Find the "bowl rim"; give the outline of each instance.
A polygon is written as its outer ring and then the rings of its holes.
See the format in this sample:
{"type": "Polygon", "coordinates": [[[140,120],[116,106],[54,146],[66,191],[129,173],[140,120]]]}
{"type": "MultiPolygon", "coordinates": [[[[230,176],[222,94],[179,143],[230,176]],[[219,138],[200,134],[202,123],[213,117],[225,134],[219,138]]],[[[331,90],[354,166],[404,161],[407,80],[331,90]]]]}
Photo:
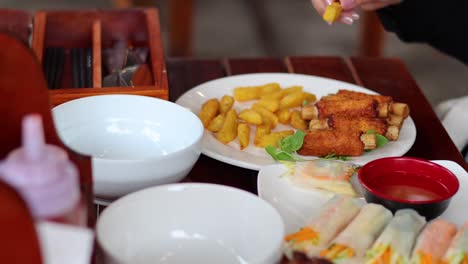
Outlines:
{"type": "MultiPolygon", "coordinates": [[[[57,125],[55,123],[54,112],[59,110],[67,105],[80,101],[84,101],[89,100],[92,98],[105,97],[127,97],[144,98],[144,100],[154,100],[164,104],[173,106],[182,110],[199,122],[197,121],[198,127],[193,130],[199,132],[192,142],[184,147],[177,150],[161,156],[150,156],[146,158],[134,159],[117,159],[96,157],[92,154],[83,152],[76,149],[72,150],[83,155],[88,156],[92,159],[101,162],[120,162],[124,163],[129,162],[139,162],[159,160],[165,160],[169,159],[174,156],[193,148],[195,146],[200,143],[203,137],[204,133],[204,129],[203,125],[198,116],[191,111],[186,108],[171,101],[153,97],[141,95],[125,94],[104,94],[102,95],[95,95],[83,97],[68,101],[62,104],[56,106],[52,108],[52,116],[54,120],[54,126],[56,127],[58,136],[60,137],[60,133],[58,133],[57,125]]],[[[201,146],[199,151],[201,154],[201,146]]]]}
{"type": "Polygon", "coordinates": [[[458,192],[460,185],[458,178],[451,171],[444,167],[438,164],[431,161],[420,158],[410,157],[387,157],[385,158],[377,159],[368,163],[361,167],[358,173],[358,180],[362,187],[368,192],[378,197],[389,201],[413,205],[419,205],[432,204],[440,202],[451,199],[454,195],[458,192]],[[369,186],[367,184],[363,179],[362,172],[364,168],[364,170],[371,165],[377,163],[389,160],[401,160],[413,162],[417,162],[436,167],[440,169],[446,173],[449,177],[453,179],[456,186],[453,190],[449,190],[449,193],[441,198],[419,201],[413,201],[397,198],[380,192],[375,190],[369,186]]]}
{"type": "Polygon", "coordinates": [[[215,188],[237,193],[237,194],[244,195],[250,199],[258,199],[259,204],[272,212],[277,219],[280,226],[278,230],[280,239],[278,245],[274,245],[278,248],[272,248],[270,252],[265,252],[259,262],[262,263],[280,253],[277,252],[282,251],[282,243],[283,239],[286,234],[286,227],[283,219],[277,210],[269,203],[258,196],[245,190],[238,188],[220,184],[195,182],[181,182],[179,183],[164,184],[147,188],[128,194],[114,201],[101,213],[96,222],[95,227],[96,240],[99,245],[105,252],[113,258],[118,259],[114,254],[115,250],[110,249],[107,244],[103,242],[104,240],[100,231],[101,230],[102,222],[107,218],[107,214],[112,210],[122,210],[121,205],[125,200],[131,199],[144,193],[165,190],[172,188],[207,188],[211,189],[215,188]]]}

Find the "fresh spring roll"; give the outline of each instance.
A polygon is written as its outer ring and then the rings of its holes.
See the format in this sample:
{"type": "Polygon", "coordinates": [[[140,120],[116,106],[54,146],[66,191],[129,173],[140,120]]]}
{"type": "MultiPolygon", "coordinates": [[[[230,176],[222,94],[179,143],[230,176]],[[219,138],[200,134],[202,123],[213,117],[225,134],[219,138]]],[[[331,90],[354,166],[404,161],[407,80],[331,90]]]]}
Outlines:
{"type": "Polygon", "coordinates": [[[468,264],[468,222],[465,222],[453,239],[444,257],[443,264],[468,264]]]}
{"type": "Polygon", "coordinates": [[[438,219],[430,222],[422,231],[418,238],[415,246],[413,252],[411,263],[414,264],[436,264],[440,263],[444,254],[449,246],[450,242],[454,236],[457,230],[454,224],[444,220],[438,219]]]}
{"type": "Polygon", "coordinates": [[[403,209],[397,211],[395,215],[388,225],[387,225],[382,233],[377,239],[370,250],[367,251],[366,256],[366,264],[404,264],[409,263],[411,255],[411,251],[418,235],[426,223],[425,218],[412,209],[403,209]]]}
{"type": "Polygon", "coordinates": [[[294,172],[291,178],[291,182],[295,185],[304,188],[310,188],[312,189],[316,188],[331,191],[339,194],[343,194],[351,196],[358,196],[358,194],[351,183],[351,178],[358,168],[358,166],[350,163],[332,160],[318,159],[302,162],[296,162],[294,166],[294,172]]]}
{"type": "Polygon", "coordinates": [[[317,255],[336,235],[344,229],[358,213],[362,205],[357,200],[347,196],[341,196],[337,195],[332,198],[323,206],[318,214],[304,227],[297,232],[289,235],[285,237],[285,251],[287,256],[291,256],[293,252],[300,252],[304,253],[310,257],[317,255]]]}
{"type": "Polygon", "coordinates": [[[324,257],[337,263],[349,263],[355,259],[360,259],[364,257],[367,249],[369,248],[392,218],[392,213],[384,207],[380,205],[371,203],[365,205],[353,220],[333,241],[325,250],[321,251],[320,256],[324,257]]]}

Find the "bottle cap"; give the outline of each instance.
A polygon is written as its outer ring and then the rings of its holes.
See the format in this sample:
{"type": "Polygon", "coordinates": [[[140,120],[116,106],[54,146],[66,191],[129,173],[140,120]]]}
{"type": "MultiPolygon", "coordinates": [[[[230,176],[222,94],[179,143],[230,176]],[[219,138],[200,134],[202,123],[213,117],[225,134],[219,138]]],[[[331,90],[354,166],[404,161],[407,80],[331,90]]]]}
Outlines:
{"type": "Polygon", "coordinates": [[[23,120],[22,125],[22,146],[9,154],[4,162],[0,164],[0,178],[17,189],[26,202],[34,217],[39,218],[51,218],[58,217],[70,211],[75,207],[79,200],[80,195],[78,173],[76,167],[68,159],[67,153],[62,149],[53,145],[45,144],[44,135],[41,116],[37,114],[26,115],[23,120]]]}

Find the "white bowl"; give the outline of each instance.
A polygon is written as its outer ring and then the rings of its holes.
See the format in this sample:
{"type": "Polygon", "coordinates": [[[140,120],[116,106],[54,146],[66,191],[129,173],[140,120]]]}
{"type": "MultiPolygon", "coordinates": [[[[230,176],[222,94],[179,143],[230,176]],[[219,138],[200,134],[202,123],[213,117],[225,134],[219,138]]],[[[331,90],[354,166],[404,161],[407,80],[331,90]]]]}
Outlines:
{"type": "Polygon", "coordinates": [[[65,103],[54,108],[53,113],[55,123],[60,137],[65,144],[75,151],[92,156],[92,170],[94,182],[94,190],[97,198],[103,200],[112,200],[132,192],[148,187],[162,184],[178,182],[187,175],[199,157],[201,150],[201,138],[203,134],[203,125],[197,116],[188,110],[171,102],[150,97],[130,95],[103,95],[82,98],[65,103]]]}
{"type": "Polygon", "coordinates": [[[221,263],[226,264],[235,263],[268,264],[277,263],[281,257],[281,246],[284,235],[284,225],[281,218],[277,212],[271,205],[252,194],[239,189],[220,185],[204,184],[180,183],[149,188],[126,196],[116,201],[104,210],[97,223],[97,238],[107,258],[107,262],[140,264],[147,263],[221,263]]]}

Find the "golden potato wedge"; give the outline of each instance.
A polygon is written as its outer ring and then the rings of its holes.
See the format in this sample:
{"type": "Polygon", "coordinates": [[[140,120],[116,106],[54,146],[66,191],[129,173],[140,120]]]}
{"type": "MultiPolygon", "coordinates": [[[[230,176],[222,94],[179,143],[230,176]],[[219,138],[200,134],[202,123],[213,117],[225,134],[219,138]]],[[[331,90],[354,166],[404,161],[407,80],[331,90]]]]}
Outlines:
{"type": "Polygon", "coordinates": [[[235,110],[231,109],[226,113],[226,117],[222,127],[216,135],[216,138],[223,143],[226,144],[233,140],[237,137],[237,124],[238,126],[237,114],[235,110]]]}
{"type": "Polygon", "coordinates": [[[210,99],[204,103],[199,113],[199,117],[203,124],[205,128],[208,127],[208,126],[212,119],[216,117],[218,115],[219,111],[219,103],[217,99],[210,99]]]}
{"type": "Polygon", "coordinates": [[[271,93],[263,95],[260,97],[261,99],[276,100],[280,100],[284,95],[284,90],[281,90],[271,93]]]}
{"type": "Polygon", "coordinates": [[[304,100],[302,101],[307,101],[307,103],[313,103],[317,100],[316,95],[308,92],[304,92],[304,100]]]}
{"type": "Polygon", "coordinates": [[[263,95],[265,95],[278,91],[282,90],[281,89],[278,83],[270,83],[258,86],[236,87],[234,90],[234,97],[236,101],[246,101],[258,99],[263,95]]]}
{"type": "Polygon", "coordinates": [[[222,127],[224,123],[225,119],[225,115],[221,114],[219,114],[213,119],[212,119],[207,128],[209,131],[214,132],[218,132],[222,127]]]}
{"type": "Polygon", "coordinates": [[[277,83],[269,83],[264,85],[258,86],[259,92],[259,96],[270,94],[274,92],[280,91],[281,89],[280,85],[277,83]]]}
{"type": "Polygon", "coordinates": [[[288,94],[281,99],[279,108],[281,109],[285,109],[290,108],[301,106],[304,100],[305,94],[302,92],[296,92],[288,94]]]}
{"type": "Polygon", "coordinates": [[[303,90],[303,86],[291,86],[289,87],[288,87],[282,90],[283,91],[283,95],[286,95],[292,93],[298,92],[302,92],[303,90]]]}
{"type": "Polygon", "coordinates": [[[279,100],[265,98],[261,98],[257,103],[259,105],[263,107],[272,112],[276,112],[279,108],[279,100]]]}
{"type": "Polygon", "coordinates": [[[282,135],[278,133],[272,133],[261,136],[260,138],[259,138],[256,144],[257,147],[259,147],[263,148],[268,146],[269,145],[276,147],[278,146],[279,142],[282,138],[282,135]]]}
{"type": "Polygon", "coordinates": [[[249,144],[250,140],[250,127],[248,124],[244,123],[239,123],[237,129],[238,138],[241,150],[245,149],[249,144]]]}
{"type": "Polygon", "coordinates": [[[285,130],[274,132],[269,133],[272,134],[278,134],[281,136],[281,140],[282,139],[286,137],[294,134],[295,132],[295,131],[291,129],[292,130],[285,130]]]}
{"type": "Polygon", "coordinates": [[[222,113],[223,114],[228,112],[232,107],[234,103],[234,99],[233,97],[228,95],[225,95],[221,98],[220,103],[220,113],[222,113]]]}
{"type": "Polygon", "coordinates": [[[290,119],[291,115],[291,113],[289,109],[282,109],[277,112],[278,119],[280,123],[285,124],[289,124],[290,119]]]}
{"type": "Polygon", "coordinates": [[[251,109],[243,109],[239,114],[239,118],[244,121],[250,124],[257,125],[259,125],[263,123],[263,119],[261,114],[251,109]]]}
{"type": "Polygon", "coordinates": [[[290,125],[294,128],[302,130],[304,130],[307,128],[307,124],[306,121],[301,118],[301,112],[297,110],[294,110],[291,114],[291,116],[290,125]]]}
{"type": "Polygon", "coordinates": [[[257,145],[261,137],[270,133],[271,129],[269,125],[260,125],[256,127],[256,131],[255,135],[254,144],[257,145]]]}
{"type": "Polygon", "coordinates": [[[259,91],[258,87],[238,87],[234,88],[233,94],[236,101],[240,101],[240,102],[258,99],[259,95],[259,91]]]}
{"type": "Polygon", "coordinates": [[[271,124],[271,128],[277,127],[276,126],[278,122],[278,117],[272,112],[262,106],[258,105],[259,104],[255,104],[253,105],[252,105],[251,109],[259,113],[262,117],[263,123],[267,124],[271,124]]]}

